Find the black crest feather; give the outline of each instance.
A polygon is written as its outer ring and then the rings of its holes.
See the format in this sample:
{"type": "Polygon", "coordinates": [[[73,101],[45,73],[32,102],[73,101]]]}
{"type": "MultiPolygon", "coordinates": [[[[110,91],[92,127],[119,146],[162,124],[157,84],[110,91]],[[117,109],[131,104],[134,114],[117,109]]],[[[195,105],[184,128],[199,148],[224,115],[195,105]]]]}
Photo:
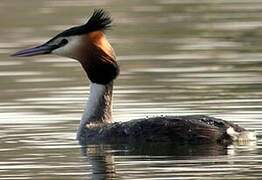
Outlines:
{"type": "Polygon", "coordinates": [[[112,20],[109,14],[105,10],[101,9],[95,9],[92,15],[86,24],[70,28],[59,34],[55,37],[64,37],[78,35],[84,34],[89,32],[98,31],[102,31],[106,30],[111,27],[112,20]]]}
{"type": "Polygon", "coordinates": [[[101,30],[102,30],[102,31],[107,29],[111,27],[112,20],[108,13],[105,10],[101,9],[95,9],[93,14],[86,24],[85,25],[86,27],[92,31],[101,30]]]}

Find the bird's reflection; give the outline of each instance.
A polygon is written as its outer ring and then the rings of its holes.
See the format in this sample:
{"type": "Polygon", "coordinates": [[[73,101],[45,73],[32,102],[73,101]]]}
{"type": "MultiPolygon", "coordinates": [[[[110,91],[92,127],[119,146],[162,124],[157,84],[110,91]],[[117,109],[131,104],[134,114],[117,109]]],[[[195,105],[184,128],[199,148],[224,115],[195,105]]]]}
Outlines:
{"type": "Polygon", "coordinates": [[[106,179],[114,179],[116,176],[116,172],[114,162],[114,157],[113,153],[112,153],[107,150],[110,150],[110,146],[108,145],[87,145],[89,146],[82,147],[81,150],[82,155],[86,157],[88,162],[89,164],[90,162],[92,172],[92,176],[91,178],[95,180],[106,179]]]}
{"type": "Polygon", "coordinates": [[[146,143],[148,144],[125,145],[127,144],[107,145],[103,144],[82,146],[81,151],[82,155],[85,156],[88,162],[91,166],[92,174],[91,178],[96,180],[99,179],[113,179],[117,178],[117,172],[116,165],[113,159],[117,156],[123,156],[121,155],[130,156],[162,156],[166,158],[171,157],[176,157],[180,159],[190,158],[191,159],[197,158],[200,156],[210,156],[227,155],[227,147],[223,146],[215,145],[196,145],[194,146],[184,145],[166,144],[146,143]]]}
{"type": "MultiPolygon", "coordinates": [[[[191,160],[217,156],[219,157],[225,155],[229,156],[233,156],[239,153],[247,155],[251,153],[255,150],[256,144],[236,144],[229,146],[222,146],[217,144],[199,145],[183,145],[160,143],[148,143],[144,144],[106,144],[88,145],[81,148],[82,155],[86,158],[88,162],[91,166],[92,176],[91,178],[95,180],[100,179],[118,179],[117,167],[116,169],[117,163],[113,160],[121,156],[126,156],[127,159],[133,156],[146,157],[156,157],[160,158],[163,162],[171,160],[169,159],[177,160],[181,159],[186,160],[191,160]]],[[[230,160],[228,163],[232,163],[230,160]]]]}

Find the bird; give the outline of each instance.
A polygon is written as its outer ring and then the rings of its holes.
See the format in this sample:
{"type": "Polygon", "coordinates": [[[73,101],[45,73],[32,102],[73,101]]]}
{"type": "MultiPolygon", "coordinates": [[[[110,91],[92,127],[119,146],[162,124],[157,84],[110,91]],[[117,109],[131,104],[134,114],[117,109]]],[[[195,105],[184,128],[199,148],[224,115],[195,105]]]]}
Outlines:
{"type": "Polygon", "coordinates": [[[112,27],[112,18],[106,10],[102,9],[95,9],[89,18],[87,22],[81,25],[72,27],[58,34],[42,45],[31,48],[24,49],[13,54],[10,56],[23,57],[34,56],[39,55],[52,54],[77,60],[81,65],[89,80],[90,88],[90,94],[81,119],[77,133],[77,138],[80,144],[105,143],[147,143],[145,142],[156,143],[193,144],[215,144],[228,145],[237,142],[244,142],[257,139],[255,134],[236,124],[220,119],[204,115],[167,116],[150,117],[121,122],[112,122],[112,103],[113,87],[114,81],[119,74],[120,70],[119,66],[116,60],[116,56],[113,48],[106,37],[106,31],[112,27]]]}

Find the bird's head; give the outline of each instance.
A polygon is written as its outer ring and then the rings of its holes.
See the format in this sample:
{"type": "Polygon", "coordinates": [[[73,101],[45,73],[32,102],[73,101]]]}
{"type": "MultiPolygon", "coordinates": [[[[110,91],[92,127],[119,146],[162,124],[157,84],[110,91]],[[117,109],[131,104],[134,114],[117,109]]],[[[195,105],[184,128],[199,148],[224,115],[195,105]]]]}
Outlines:
{"type": "Polygon", "coordinates": [[[78,60],[81,64],[85,70],[90,80],[95,83],[102,84],[106,84],[110,82],[115,79],[119,72],[118,66],[116,62],[114,51],[105,36],[104,31],[108,29],[112,21],[109,15],[102,9],[99,9],[94,11],[94,12],[87,22],[87,23],[79,26],[73,27],[62,32],[57,35],[45,43],[39,46],[34,47],[19,51],[11,56],[23,57],[40,55],[47,54],[55,54],[60,56],[72,58],[78,60]]]}

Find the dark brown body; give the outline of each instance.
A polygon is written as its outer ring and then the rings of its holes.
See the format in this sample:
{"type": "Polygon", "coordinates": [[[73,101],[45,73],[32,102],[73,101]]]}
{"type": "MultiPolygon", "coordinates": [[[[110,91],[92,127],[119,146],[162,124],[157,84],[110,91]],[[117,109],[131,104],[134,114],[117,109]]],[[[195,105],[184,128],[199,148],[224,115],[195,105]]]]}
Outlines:
{"type": "Polygon", "coordinates": [[[229,144],[233,142],[232,138],[226,132],[229,127],[231,127],[237,132],[241,132],[246,130],[239,126],[220,119],[215,118],[202,115],[193,115],[191,116],[167,116],[133,120],[127,122],[107,124],[97,125],[88,125],[84,131],[79,138],[80,144],[105,143],[132,143],[157,142],[164,142],[178,144],[206,144],[210,143],[229,144]]]}

